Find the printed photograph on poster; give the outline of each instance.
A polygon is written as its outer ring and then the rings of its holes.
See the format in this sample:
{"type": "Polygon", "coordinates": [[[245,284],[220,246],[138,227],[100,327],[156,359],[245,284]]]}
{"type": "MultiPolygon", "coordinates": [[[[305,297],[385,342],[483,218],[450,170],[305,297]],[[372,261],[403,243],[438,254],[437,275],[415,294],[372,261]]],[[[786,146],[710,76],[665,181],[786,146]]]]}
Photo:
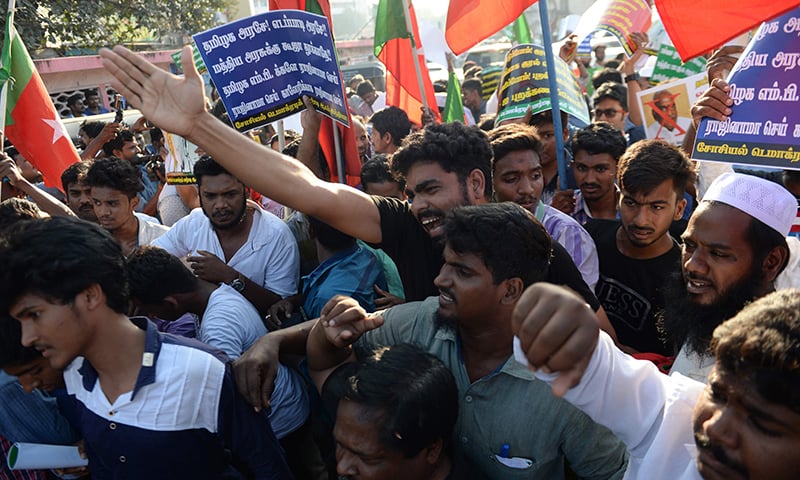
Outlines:
{"type": "Polygon", "coordinates": [[[691,105],[700,96],[707,86],[707,80],[704,74],[698,74],[687,78],[670,82],[639,92],[637,98],[642,113],[647,139],[660,139],[674,145],[680,145],[691,123],[691,105]]]}
{"type": "Polygon", "coordinates": [[[196,182],[193,172],[194,165],[200,157],[197,146],[180,136],[165,131],[165,145],[169,153],[164,164],[167,179],[167,183],[171,185],[180,185],[195,184],[196,182]]]}

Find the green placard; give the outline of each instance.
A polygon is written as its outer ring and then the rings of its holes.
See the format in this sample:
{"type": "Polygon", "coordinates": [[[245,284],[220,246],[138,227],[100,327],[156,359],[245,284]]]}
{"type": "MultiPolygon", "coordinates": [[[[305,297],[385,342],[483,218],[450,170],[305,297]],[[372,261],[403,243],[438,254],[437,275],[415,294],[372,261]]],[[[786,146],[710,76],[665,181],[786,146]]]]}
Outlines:
{"type": "Polygon", "coordinates": [[[676,79],[685,78],[705,71],[706,65],[705,58],[699,57],[683,63],[676,49],[671,45],[663,43],[660,47],[654,68],[653,73],[650,78],[651,83],[656,84],[676,79]]]}

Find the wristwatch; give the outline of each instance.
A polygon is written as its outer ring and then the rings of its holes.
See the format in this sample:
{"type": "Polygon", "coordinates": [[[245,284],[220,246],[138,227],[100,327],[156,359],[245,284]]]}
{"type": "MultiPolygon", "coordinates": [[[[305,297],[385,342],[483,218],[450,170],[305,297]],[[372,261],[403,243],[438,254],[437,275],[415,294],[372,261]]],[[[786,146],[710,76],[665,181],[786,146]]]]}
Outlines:
{"type": "Polygon", "coordinates": [[[227,284],[241,294],[245,288],[245,283],[243,275],[240,273],[237,274],[239,275],[227,284]]]}
{"type": "Polygon", "coordinates": [[[627,83],[631,81],[638,81],[640,78],[640,74],[637,72],[632,73],[632,74],[625,76],[624,80],[626,84],[627,83]]]}

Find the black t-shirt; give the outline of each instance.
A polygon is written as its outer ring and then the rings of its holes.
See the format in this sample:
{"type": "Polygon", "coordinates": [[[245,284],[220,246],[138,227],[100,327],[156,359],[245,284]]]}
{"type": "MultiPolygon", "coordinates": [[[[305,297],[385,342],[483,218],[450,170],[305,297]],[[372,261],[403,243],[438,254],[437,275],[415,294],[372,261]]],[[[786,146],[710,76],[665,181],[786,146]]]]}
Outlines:
{"type": "MultiPolygon", "coordinates": [[[[381,221],[382,242],[375,246],[380,248],[393,259],[398,269],[405,291],[407,301],[417,301],[440,294],[433,282],[440,270],[443,263],[442,250],[435,247],[430,237],[413,214],[409,204],[393,198],[373,196],[373,200],[379,209],[381,221]]],[[[555,284],[568,286],[584,298],[595,311],[599,309],[600,303],[583,279],[578,269],[565,249],[557,242],[553,240],[553,257],[547,281],[555,284]]]]}
{"type": "Polygon", "coordinates": [[[438,274],[443,262],[441,248],[436,248],[428,234],[417,220],[412,212],[409,204],[394,198],[373,196],[373,200],[378,208],[380,213],[382,242],[375,246],[380,248],[395,262],[404,287],[407,301],[419,301],[431,296],[439,295],[438,289],[434,286],[433,281],[438,274]]]}
{"type": "Polygon", "coordinates": [[[595,241],[598,254],[600,274],[595,292],[616,331],[619,342],[643,352],[671,355],[672,351],[662,340],[657,328],[656,314],[664,308],[663,288],[669,276],[680,271],[681,250],[678,244],[673,238],[673,246],[666,254],[650,259],[633,259],[622,254],[618,249],[616,243],[616,233],[622,224],[616,220],[592,219],[584,226],[595,241]]]}

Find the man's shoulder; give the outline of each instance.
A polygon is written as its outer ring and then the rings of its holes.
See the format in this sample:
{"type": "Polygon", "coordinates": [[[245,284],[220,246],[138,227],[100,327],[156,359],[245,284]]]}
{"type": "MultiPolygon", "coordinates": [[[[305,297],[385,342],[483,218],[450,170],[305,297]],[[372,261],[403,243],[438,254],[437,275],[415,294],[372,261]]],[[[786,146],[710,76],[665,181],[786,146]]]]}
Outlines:
{"type": "Polygon", "coordinates": [[[231,323],[241,323],[248,322],[263,326],[260,315],[255,307],[243,296],[228,285],[224,284],[220,284],[210,295],[203,317],[214,316],[222,317],[231,320],[231,323]]]}
{"type": "Polygon", "coordinates": [[[616,232],[621,226],[620,220],[590,218],[584,226],[585,230],[590,234],[599,248],[602,243],[604,245],[612,241],[616,245],[616,232]]]}
{"type": "Polygon", "coordinates": [[[582,236],[587,235],[588,237],[588,233],[578,221],[570,215],[567,214],[549,205],[544,205],[545,209],[545,215],[543,221],[545,227],[551,235],[558,235],[554,232],[567,231],[573,231],[582,236]]]}
{"type": "Polygon", "coordinates": [[[372,340],[377,340],[379,336],[382,344],[386,339],[392,339],[394,344],[408,342],[415,343],[430,339],[436,335],[439,329],[435,317],[435,313],[438,308],[438,297],[430,297],[422,301],[410,302],[394,306],[382,312],[384,323],[381,327],[370,332],[372,340]]]}
{"type": "Polygon", "coordinates": [[[260,235],[268,232],[271,234],[282,236],[289,238],[290,237],[294,242],[294,237],[290,228],[287,223],[270,212],[260,208],[252,209],[253,220],[251,228],[253,230],[260,235]]]}

